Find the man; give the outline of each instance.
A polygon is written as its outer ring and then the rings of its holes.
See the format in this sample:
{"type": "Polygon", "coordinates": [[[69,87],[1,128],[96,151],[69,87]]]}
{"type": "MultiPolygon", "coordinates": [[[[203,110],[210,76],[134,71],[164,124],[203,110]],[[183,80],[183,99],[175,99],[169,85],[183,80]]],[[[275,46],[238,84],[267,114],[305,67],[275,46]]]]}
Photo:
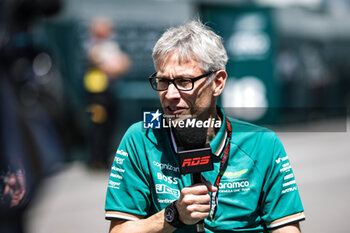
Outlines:
{"type": "Polygon", "coordinates": [[[109,164],[111,151],[109,151],[115,125],[117,115],[114,110],[117,102],[112,92],[113,86],[116,80],[120,78],[122,74],[128,71],[130,65],[130,61],[127,55],[121,50],[119,45],[113,38],[114,29],[112,21],[107,18],[99,17],[92,21],[90,32],[90,37],[85,46],[89,63],[89,67],[84,78],[84,85],[88,95],[88,104],[87,111],[91,113],[91,139],[91,157],[90,166],[94,169],[106,169],[111,165],[109,164]]]}
{"type": "Polygon", "coordinates": [[[274,133],[263,128],[228,118],[221,108],[216,108],[217,98],[223,91],[227,77],[225,70],[227,56],[220,37],[197,21],[166,31],[155,45],[153,52],[154,64],[157,72],[149,78],[153,88],[158,91],[159,97],[168,125],[172,122],[178,122],[189,116],[194,116],[198,120],[210,119],[221,124],[218,128],[216,124],[209,124],[206,130],[206,141],[213,152],[214,170],[201,173],[203,183],[191,185],[191,176],[180,174],[177,152],[181,150],[181,138],[177,128],[143,129],[143,124],[139,122],[130,127],[124,136],[118,149],[112,168],[106,197],[106,219],[111,220],[110,232],[196,232],[196,223],[204,219],[206,232],[288,232],[300,232],[298,222],[304,219],[303,209],[289,162],[282,145],[274,133]]]}

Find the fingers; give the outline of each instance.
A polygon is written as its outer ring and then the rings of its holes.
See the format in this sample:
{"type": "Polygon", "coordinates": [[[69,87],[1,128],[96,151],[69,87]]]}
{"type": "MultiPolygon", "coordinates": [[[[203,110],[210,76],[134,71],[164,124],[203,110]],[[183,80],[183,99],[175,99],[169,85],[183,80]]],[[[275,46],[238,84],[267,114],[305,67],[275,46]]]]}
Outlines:
{"type": "Polygon", "coordinates": [[[211,202],[210,192],[214,192],[218,189],[209,182],[204,182],[206,183],[197,184],[187,187],[186,187],[181,190],[181,194],[179,200],[175,203],[178,210],[180,220],[186,224],[194,224],[203,219],[208,217],[210,209],[210,200],[211,202]]]}
{"type": "Polygon", "coordinates": [[[13,194],[15,195],[12,195],[11,203],[10,204],[10,208],[17,206],[18,206],[21,200],[19,196],[20,195],[13,194]]]}
{"type": "Polygon", "coordinates": [[[187,187],[184,188],[180,191],[184,194],[189,194],[198,195],[209,194],[209,191],[207,185],[206,185],[202,183],[201,184],[197,184],[187,187]]]}
{"type": "Polygon", "coordinates": [[[218,191],[218,188],[210,183],[209,181],[204,181],[204,182],[199,184],[195,184],[191,186],[183,188],[183,190],[181,191],[188,192],[188,190],[190,190],[189,192],[196,195],[206,194],[210,192],[214,192],[218,191]]]}
{"type": "Polygon", "coordinates": [[[26,192],[26,188],[25,179],[23,175],[21,174],[11,174],[8,179],[5,188],[4,192],[4,196],[11,195],[11,197],[10,208],[17,206],[18,206],[24,197],[26,192]]]}
{"type": "Polygon", "coordinates": [[[16,178],[15,174],[12,174],[8,177],[7,184],[11,187],[15,186],[17,181],[16,182],[16,178]]]}
{"type": "Polygon", "coordinates": [[[210,196],[209,194],[197,195],[191,194],[187,194],[183,196],[182,201],[184,204],[189,205],[201,204],[201,205],[205,204],[209,204],[210,200],[210,196]]]}
{"type": "Polygon", "coordinates": [[[16,183],[16,179],[14,174],[11,174],[8,178],[6,182],[6,184],[3,195],[6,196],[10,194],[13,187],[16,183]]]}
{"type": "Polygon", "coordinates": [[[3,195],[6,196],[10,194],[11,189],[7,183],[4,189],[3,195]]]}
{"type": "Polygon", "coordinates": [[[25,189],[23,187],[19,186],[17,186],[13,191],[13,193],[10,205],[11,208],[19,205],[20,203],[24,197],[25,193],[25,189]]]}

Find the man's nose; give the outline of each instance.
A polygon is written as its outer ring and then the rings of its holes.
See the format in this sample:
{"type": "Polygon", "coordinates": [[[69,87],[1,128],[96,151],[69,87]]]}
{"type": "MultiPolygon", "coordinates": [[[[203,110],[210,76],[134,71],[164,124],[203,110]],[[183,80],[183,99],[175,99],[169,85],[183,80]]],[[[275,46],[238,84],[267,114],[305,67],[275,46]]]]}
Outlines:
{"type": "Polygon", "coordinates": [[[181,98],[180,97],[180,93],[178,89],[176,87],[174,83],[169,83],[168,90],[167,88],[166,98],[171,99],[181,98]]]}

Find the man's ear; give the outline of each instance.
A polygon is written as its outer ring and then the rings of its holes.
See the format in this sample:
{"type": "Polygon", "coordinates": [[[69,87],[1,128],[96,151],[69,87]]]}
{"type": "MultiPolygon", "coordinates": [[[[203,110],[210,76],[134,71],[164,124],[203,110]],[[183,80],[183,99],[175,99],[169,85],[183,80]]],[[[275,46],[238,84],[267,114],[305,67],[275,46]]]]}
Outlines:
{"type": "Polygon", "coordinates": [[[223,89],[224,89],[227,78],[227,74],[225,70],[220,70],[216,72],[216,75],[213,81],[213,88],[214,90],[213,95],[217,97],[218,96],[222,93],[223,89]]]}

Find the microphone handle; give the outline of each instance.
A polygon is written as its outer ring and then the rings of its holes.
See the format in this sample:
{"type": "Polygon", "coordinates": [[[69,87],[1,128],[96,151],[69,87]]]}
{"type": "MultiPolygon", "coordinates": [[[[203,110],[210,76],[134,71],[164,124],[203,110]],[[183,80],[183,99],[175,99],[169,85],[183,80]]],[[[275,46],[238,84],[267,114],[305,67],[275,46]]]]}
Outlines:
{"type": "MultiPolygon", "coordinates": [[[[195,184],[202,183],[201,174],[200,172],[196,173],[193,173],[191,174],[192,184],[195,184]]],[[[200,220],[196,225],[197,232],[205,232],[204,229],[204,220],[200,220]]]]}
{"type": "Polygon", "coordinates": [[[197,184],[202,183],[201,174],[201,172],[196,172],[198,173],[192,173],[191,176],[192,181],[192,185],[195,184],[197,184]]]}

